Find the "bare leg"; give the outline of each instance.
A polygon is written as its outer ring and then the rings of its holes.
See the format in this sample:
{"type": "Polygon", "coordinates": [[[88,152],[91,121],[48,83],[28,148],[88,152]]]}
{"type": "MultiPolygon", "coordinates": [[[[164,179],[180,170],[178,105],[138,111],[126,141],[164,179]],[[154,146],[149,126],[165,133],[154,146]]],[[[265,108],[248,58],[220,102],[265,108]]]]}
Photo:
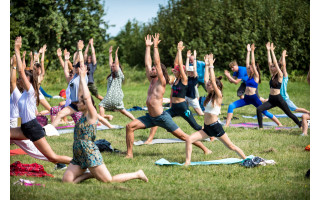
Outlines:
{"type": "Polygon", "coordinates": [[[279,120],[275,117],[275,116],[274,114],[272,120],[279,126],[283,126],[279,120]]]}
{"type": "Polygon", "coordinates": [[[227,116],[225,127],[229,127],[229,125],[231,121],[233,114],[234,113],[228,113],[227,116]]]}
{"type": "Polygon", "coordinates": [[[301,112],[305,113],[310,114],[310,111],[307,110],[303,108],[298,108],[294,111],[297,112],[301,112]]]}
{"type": "Polygon", "coordinates": [[[154,135],[155,135],[158,128],[158,126],[154,126],[156,127],[152,127],[150,130],[150,133],[148,139],[143,143],[146,144],[150,144],[152,141],[154,137],[154,135]]]}
{"type": "Polygon", "coordinates": [[[203,116],[204,114],[202,110],[200,109],[202,108],[194,108],[194,109],[199,116],[203,116]]]}
{"type": "Polygon", "coordinates": [[[238,147],[233,144],[226,133],[224,135],[219,138],[218,139],[227,147],[231,150],[236,152],[242,159],[245,159],[246,157],[243,151],[238,147]]]}
{"type": "Polygon", "coordinates": [[[99,107],[99,112],[100,116],[105,117],[105,112],[104,107],[100,106],[99,107]]]}
{"type": "Polygon", "coordinates": [[[97,94],[96,97],[97,98],[101,101],[103,100],[103,97],[101,95],[97,94]]]}
{"type": "Polygon", "coordinates": [[[132,120],[136,119],[135,118],[131,113],[124,109],[120,110],[117,110],[132,120]]]}
{"type": "Polygon", "coordinates": [[[138,129],[144,129],[146,128],[144,124],[140,121],[137,119],[134,120],[130,122],[130,123],[126,125],[126,135],[127,153],[126,158],[133,158],[133,149],[134,135],[134,131],[138,129]]]}
{"type": "Polygon", "coordinates": [[[106,126],[110,128],[113,128],[113,125],[112,125],[104,118],[98,114],[98,118],[99,122],[100,122],[106,126]]]}
{"type": "Polygon", "coordinates": [[[51,124],[55,127],[57,127],[61,119],[62,118],[66,116],[67,116],[71,115],[77,112],[70,107],[68,106],[66,107],[65,107],[59,112],[58,113],[56,117],[52,123],[51,124]]]}
{"type": "MultiPolygon", "coordinates": [[[[85,180],[80,178],[81,176],[85,175],[84,173],[86,169],[82,169],[79,165],[74,165],[71,163],[70,163],[63,176],[62,181],[64,182],[73,183],[77,183],[83,180],[85,180]]],[[[90,175],[92,176],[91,173],[90,175]]]]}
{"type": "Polygon", "coordinates": [[[302,133],[305,135],[309,135],[307,134],[308,130],[308,125],[307,120],[310,120],[310,115],[309,114],[306,114],[302,115],[302,133]]]}
{"type": "Polygon", "coordinates": [[[134,179],[140,179],[146,182],[148,182],[148,178],[147,178],[142,170],[136,171],[138,172],[129,173],[117,174],[119,175],[112,176],[106,167],[105,164],[102,165],[90,168],[89,169],[91,173],[97,179],[103,182],[123,182],[134,179]]]}
{"type": "MultiPolygon", "coordinates": [[[[179,127],[178,129],[172,132],[171,133],[178,138],[185,141],[189,138],[189,135],[188,135],[181,130],[179,127]]],[[[204,151],[204,154],[210,154],[213,152],[210,150],[201,143],[200,141],[195,141],[197,142],[192,143],[196,146],[200,148],[204,151]]]]}
{"type": "Polygon", "coordinates": [[[238,97],[241,99],[244,99],[244,95],[242,95],[238,97]]]}
{"type": "Polygon", "coordinates": [[[192,143],[205,139],[209,137],[203,130],[199,130],[201,131],[198,131],[189,136],[189,137],[186,141],[186,160],[184,165],[190,165],[191,160],[192,148],[192,143]]]}
{"type": "Polygon", "coordinates": [[[17,128],[10,128],[10,139],[17,140],[27,140],[29,139],[25,137],[20,127],[15,127],[17,128]]]}
{"type": "Polygon", "coordinates": [[[50,162],[57,163],[69,164],[72,159],[71,157],[58,155],[52,150],[45,137],[44,137],[40,139],[32,143],[34,143],[34,144],[41,153],[46,157],[47,157],[50,162]]]}

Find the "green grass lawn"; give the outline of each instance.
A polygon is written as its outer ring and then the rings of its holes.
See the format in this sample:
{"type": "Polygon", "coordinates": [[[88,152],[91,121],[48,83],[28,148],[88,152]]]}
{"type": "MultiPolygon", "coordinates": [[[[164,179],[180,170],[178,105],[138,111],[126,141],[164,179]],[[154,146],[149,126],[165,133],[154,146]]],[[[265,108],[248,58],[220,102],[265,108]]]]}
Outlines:
{"type": "MultiPolygon", "coordinates": [[[[52,174],[55,178],[47,177],[43,178],[27,177],[10,177],[10,199],[17,199],[149,199],[310,199],[310,180],[305,177],[305,173],[310,167],[310,153],[304,150],[305,146],[310,144],[310,137],[300,137],[301,129],[281,130],[265,130],[234,128],[225,128],[226,132],[233,142],[243,150],[246,155],[253,155],[268,159],[275,160],[276,165],[261,166],[254,168],[244,168],[238,164],[228,165],[192,166],[187,167],[175,166],[158,166],[154,164],[160,157],[171,161],[183,163],[185,159],[185,143],[134,146],[134,159],[125,159],[123,154],[102,153],[105,164],[112,175],[136,171],[142,168],[149,179],[148,183],[138,180],[134,180],[123,183],[102,183],[94,179],[87,180],[77,185],[61,183],[64,171],[56,171],[52,163],[34,159],[27,155],[11,156],[10,163],[17,161],[24,163],[32,163],[36,162],[44,166],[46,172],[52,174]],[[37,183],[45,184],[46,188],[38,187],[28,187],[12,185],[20,178],[33,180],[37,183]]],[[[139,81],[127,80],[123,87],[125,107],[139,106],[144,107],[147,95],[148,83],[144,77],[139,81]]],[[[216,140],[212,142],[204,142],[204,145],[214,152],[209,155],[204,155],[201,150],[195,147],[193,148],[192,161],[200,161],[213,160],[233,157],[237,159],[237,154],[229,150],[220,142],[216,140]]],[[[297,106],[310,109],[310,88],[306,81],[302,82],[289,82],[288,91],[290,98],[297,106]]],[[[69,133],[56,137],[47,137],[48,142],[57,154],[72,156],[73,134],[69,133]]],[[[97,131],[97,139],[105,139],[111,142],[112,146],[126,152],[125,128],[118,130],[97,131]]],[[[236,93],[238,85],[232,85],[225,80],[223,93],[224,97],[220,118],[227,115],[228,104],[237,100],[236,93]]],[[[248,122],[257,122],[256,120],[242,118],[241,115],[256,115],[256,110],[254,106],[247,106],[235,110],[234,115],[240,120],[233,120],[232,123],[248,122]]],[[[56,83],[44,84],[44,88],[50,95],[57,95],[66,84],[60,85],[61,80],[57,80],[56,83]]],[[[114,118],[110,123],[125,126],[131,120],[117,112],[111,112],[114,118]]],[[[189,134],[196,132],[180,117],[174,119],[180,128],[189,134]]],[[[269,89],[268,82],[264,80],[259,87],[259,95],[268,99],[269,89]]],[[[149,129],[135,131],[135,141],[148,139],[149,129]]],[[[175,138],[171,134],[159,128],[155,138],[175,138]]],[[[99,82],[99,92],[103,97],[106,92],[106,82],[102,78],[96,81],[99,82]]],[[[279,118],[284,126],[295,126],[294,122],[288,118],[279,118]]],[[[136,117],[144,115],[145,111],[136,111],[131,113],[136,117]]],[[[273,108],[270,113],[277,114],[284,113],[278,108],[273,108]]],[[[58,104],[59,100],[49,99],[49,103],[53,106],[58,104]]],[[[203,125],[203,117],[196,116],[197,123],[203,125]]],[[[170,97],[170,89],[168,85],[164,97],[170,97]]],[[[206,95],[202,87],[199,91],[201,96],[206,95]]],[[[10,145],[11,150],[18,147],[14,145],[10,145]]],[[[138,74],[144,76],[143,71],[138,74]]],[[[95,98],[97,106],[99,101],[95,98]]],[[[270,120],[264,118],[264,122],[270,120]]],[[[129,74],[128,70],[125,75],[129,74]]]]}

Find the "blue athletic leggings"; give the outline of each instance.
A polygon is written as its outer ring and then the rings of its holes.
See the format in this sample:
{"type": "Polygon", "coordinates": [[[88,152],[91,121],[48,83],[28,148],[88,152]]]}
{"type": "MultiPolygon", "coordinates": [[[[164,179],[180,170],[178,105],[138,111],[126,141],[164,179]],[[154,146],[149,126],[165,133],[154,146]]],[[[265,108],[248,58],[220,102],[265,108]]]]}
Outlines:
{"type": "MultiPolygon", "coordinates": [[[[233,111],[236,107],[237,108],[252,104],[253,105],[256,107],[257,107],[263,104],[262,103],[258,97],[257,94],[253,94],[255,95],[246,95],[245,94],[244,99],[240,99],[230,104],[228,108],[228,113],[233,113],[233,111]]],[[[272,114],[266,110],[262,112],[264,115],[271,119],[273,118],[273,114],[272,114]]]]}

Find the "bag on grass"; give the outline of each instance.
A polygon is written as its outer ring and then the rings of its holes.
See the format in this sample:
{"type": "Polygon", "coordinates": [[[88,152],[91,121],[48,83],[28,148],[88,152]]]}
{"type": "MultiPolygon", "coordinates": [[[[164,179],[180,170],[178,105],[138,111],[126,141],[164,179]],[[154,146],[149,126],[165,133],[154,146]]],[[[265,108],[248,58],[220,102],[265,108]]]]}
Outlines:
{"type": "Polygon", "coordinates": [[[104,139],[100,139],[94,142],[98,147],[100,152],[106,151],[109,152],[114,152],[118,153],[121,152],[117,149],[114,149],[111,145],[111,143],[104,139]]]}

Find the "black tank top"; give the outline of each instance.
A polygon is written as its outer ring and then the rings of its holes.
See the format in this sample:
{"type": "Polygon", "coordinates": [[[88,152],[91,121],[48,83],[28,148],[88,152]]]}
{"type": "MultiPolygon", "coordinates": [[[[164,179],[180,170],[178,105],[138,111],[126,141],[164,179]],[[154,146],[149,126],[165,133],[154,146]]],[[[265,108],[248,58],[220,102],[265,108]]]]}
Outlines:
{"type": "Polygon", "coordinates": [[[185,98],[187,90],[187,85],[183,85],[181,80],[181,78],[176,86],[175,83],[172,85],[172,87],[173,92],[172,97],[174,97],[185,98]]]}
{"type": "Polygon", "coordinates": [[[269,84],[270,88],[277,89],[281,89],[281,86],[283,84],[277,81],[276,86],[274,86],[272,82],[272,78],[271,77],[269,84]]]}

